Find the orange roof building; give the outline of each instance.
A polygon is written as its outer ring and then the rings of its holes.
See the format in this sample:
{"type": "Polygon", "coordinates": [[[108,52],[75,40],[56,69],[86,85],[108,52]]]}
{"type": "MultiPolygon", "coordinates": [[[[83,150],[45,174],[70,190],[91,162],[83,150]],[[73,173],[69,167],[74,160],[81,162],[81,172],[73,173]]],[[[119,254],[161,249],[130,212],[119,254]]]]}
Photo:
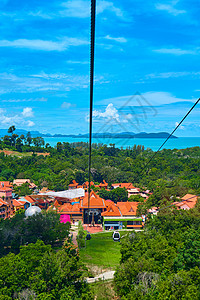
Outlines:
{"type": "Polygon", "coordinates": [[[172,203],[178,208],[176,209],[181,209],[188,210],[192,208],[196,205],[198,198],[196,195],[188,194],[185,195],[185,196],[181,198],[182,202],[176,202],[172,203]]]}
{"type": "Polygon", "coordinates": [[[12,183],[9,181],[0,181],[0,187],[12,188],[12,183]]]}
{"type": "Polygon", "coordinates": [[[107,189],[108,188],[108,184],[104,179],[102,184],[101,182],[98,186],[100,189],[103,188],[107,189]]]}
{"type": "Polygon", "coordinates": [[[16,179],[13,181],[13,185],[20,186],[23,184],[28,183],[29,184],[29,188],[32,189],[36,188],[37,186],[33,183],[29,180],[31,179],[16,179]]]}
{"type": "Polygon", "coordinates": [[[126,188],[128,190],[136,188],[131,184],[133,183],[115,183],[111,185],[113,186],[111,187],[115,188],[119,187],[122,188],[126,188]]]}
{"type": "MultiPolygon", "coordinates": [[[[90,196],[90,198],[89,207],[92,208],[98,209],[99,208],[105,209],[106,208],[105,201],[104,199],[100,198],[99,194],[98,196],[94,191],[91,191],[90,196]]],[[[86,193],[85,197],[82,199],[81,204],[81,208],[88,208],[88,193],[86,193]]]]}
{"type": "Polygon", "coordinates": [[[125,228],[128,229],[142,229],[143,227],[143,222],[142,217],[137,217],[136,214],[137,210],[138,202],[117,202],[117,204],[116,204],[111,201],[112,202],[106,202],[107,208],[107,210],[101,214],[103,218],[103,225],[105,230],[116,230],[125,228]]]}
{"type": "Polygon", "coordinates": [[[8,203],[4,201],[4,200],[0,198],[0,219],[4,219],[8,217],[9,216],[8,211],[8,203]]]}
{"type": "Polygon", "coordinates": [[[72,180],[72,183],[68,185],[68,188],[71,189],[76,189],[77,188],[79,184],[74,180],[72,180]]]}

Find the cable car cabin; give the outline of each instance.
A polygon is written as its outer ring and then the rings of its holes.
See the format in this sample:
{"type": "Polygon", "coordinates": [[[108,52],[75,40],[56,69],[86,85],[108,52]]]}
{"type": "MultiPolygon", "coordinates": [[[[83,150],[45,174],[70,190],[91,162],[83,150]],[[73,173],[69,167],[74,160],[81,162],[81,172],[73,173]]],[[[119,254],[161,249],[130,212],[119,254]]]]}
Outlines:
{"type": "Polygon", "coordinates": [[[114,231],[113,236],[113,241],[119,241],[120,243],[120,233],[116,231],[114,231]]]}

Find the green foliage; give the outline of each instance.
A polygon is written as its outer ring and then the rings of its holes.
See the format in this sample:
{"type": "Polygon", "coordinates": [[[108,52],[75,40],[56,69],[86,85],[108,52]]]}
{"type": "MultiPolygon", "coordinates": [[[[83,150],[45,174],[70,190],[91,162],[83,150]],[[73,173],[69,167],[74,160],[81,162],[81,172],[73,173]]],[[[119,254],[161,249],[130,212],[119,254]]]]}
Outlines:
{"type": "Polygon", "coordinates": [[[81,222],[79,220],[78,229],[78,234],[76,240],[77,238],[77,241],[79,249],[80,249],[85,247],[86,241],[87,231],[85,231],[83,227],[81,222]]]}
{"type": "Polygon", "coordinates": [[[107,200],[107,199],[111,200],[116,203],[119,202],[123,202],[128,201],[128,193],[126,189],[124,188],[120,188],[118,187],[110,191],[108,191],[105,189],[104,188],[98,191],[99,196],[104,199],[107,200]]]}
{"type": "Polygon", "coordinates": [[[34,192],[30,189],[29,188],[29,183],[27,182],[25,183],[24,183],[20,186],[18,186],[14,185],[13,189],[15,193],[19,196],[23,196],[30,195],[34,192]]]}
{"type": "MultiPolygon", "coordinates": [[[[148,189],[153,191],[153,195],[147,200],[146,206],[155,206],[172,201],[171,196],[177,197],[181,197],[188,192],[196,193],[200,193],[200,180],[199,182],[200,171],[198,167],[200,164],[200,148],[196,147],[180,150],[163,150],[158,153],[153,161],[148,165],[147,176],[142,172],[144,166],[153,153],[151,150],[144,150],[141,146],[137,146],[127,149],[121,149],[115,148],[112,144],[110,147],[102,144],[93,144],[92,149],[92,165],[91,172],[92,176],[91,180],[99,184],[104,178],[109,184],[119,182],[131,182],[138,187],[148,189]]],[[[4,137],[0,144],[1,148],[7,148],[20,151],[21,157],[0,155],[0,180],[12,180],[24,173],[24,178],[29,178],[40,187],[46,186],[56,191],[68,189],[68,185],[74,178],[81,184],[88,179],[88,144],[83,142],[71,143],[58,143],[56,147],[44,146],[41,138],[32,138],[29,132],[26,137],[20,137],[16,139],[15,147],[10,136],[4,137]],[[31,156],[24,156],[28,152],[45,152],[47,151],[51,154],[45,157],[33,155],[31,156]]],[[[115,191],[108,195],[104,190],[105,198],[120,202],[121,197],[127,201],[127,197],[115,191]]]]}
{"type": "Polygon", "coordinates": [[[144,202],[144,198],[142,196],[138,195],[131,195],[128,199],[128,201],[133,202],[131,201],[136,202],[144,202]]]}
{"type": "Polygon", "coordinates": [[[0,259],[0,299],[11,299],[15,298],[20,299],[56,299],[60,300],[69,299],[92,299],[91,294],[87,285],[84,280],[84,267],[80,261],[78,253],[74,251],[69,254],[65,247],[57,252],[53,252],[50,245],[45,245],[42,241],[38,241],[34,244],[30,244],[27,246],[22,246],[20,249],[20,253],[16,255],[12,253],[9,254],[0,259]]]}
{"type": "Polygon", "coordinates": [[[155,217],[149,220],[144,232],[131,234],[122,242],[121,255],[122,255],[120,265],[115,274],[115,288],[118,295],[123,299],[161,299],[193,299],[197,300],[200,296],[200,217],[200,211],[198,206],[190,211],[180,211],[169,209],[160,213],[155,217]]]}
{"type": "Polygon", "coordinates": [[[4,255],[9,252],[18,253],[21,245],[31,243],[35,243],[38,239],[44,241],[45,244],[49,244],[53,246],[57,246],[62,244],[64,238],[68,237],[70,225],[69,223],[60,223],[59,216],[57,213],[50,211],[52,212],[44,212],[40,214],[37,214],[31,217],[25,218],[24,214],[17,214],[13,217],[9,219],[4,220],[0,223],[1,243],[2,249],[0,246],[0,256],[4,255]]]}

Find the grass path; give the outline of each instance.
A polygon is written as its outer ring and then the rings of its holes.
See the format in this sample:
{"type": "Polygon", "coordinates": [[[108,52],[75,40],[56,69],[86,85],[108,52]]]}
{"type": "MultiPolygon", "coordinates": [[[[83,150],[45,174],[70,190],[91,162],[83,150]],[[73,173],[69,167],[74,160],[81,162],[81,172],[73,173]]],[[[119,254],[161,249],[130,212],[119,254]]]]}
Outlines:
{"type": "Polygon", "coordinates": [[[104,233],[92,234],[91,236],[91,240],[87,241],[86,242],[86,248],[81,249],[80,252],[80,256],[83,262],[87,264],[88,265],[95,265],[99,267],[101,267],[105,269],[114,269],[119,265],[120,257],[121,257],[120,250],[121,246],[120,242],[114,242],[112,238],[112,232],[107,232],[109,233],[104,233]]]}

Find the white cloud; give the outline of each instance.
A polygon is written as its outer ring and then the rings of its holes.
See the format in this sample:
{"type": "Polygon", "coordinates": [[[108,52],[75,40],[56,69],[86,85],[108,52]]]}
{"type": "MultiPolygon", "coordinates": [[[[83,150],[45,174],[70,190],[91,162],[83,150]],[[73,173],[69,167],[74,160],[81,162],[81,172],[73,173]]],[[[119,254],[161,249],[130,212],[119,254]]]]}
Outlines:
{"type": "Polygon", "coordinates": [[[112,37],[108,35],[103,38],[114,41],[121,43],[126,43],[127,41],[128,40],[123,37],[112,37]]]}
{"type": "Polygon", "coordinates": [[[78,61],[68,60],[67,63],[70,64],[89,64],[89,61],[78,61]]]}
{"type": "Polygon", "coordinates": [[[36,124],[32,121],[28,120],[27,122],[27,126],[30,127],[34,126],[36,124]]]}
{"type": "Polygon", "coordinates": [[[154,49],[153,52],[155,52],[165,54],[170,54],[179,56],[182,55],[186,55],[190,54],[191,55],[195,55],[199,54],[199,48],[195,48],[194,50],[186,50],[178,48],[163,48],[159,49],[154,49]]]}
{"type": "Polygon", "coordinates": [[[47,102],[48,99],[43,97],[39,98],[35,98],[23,99],[11,99],[1,100],[2,102],[7,103],[12,103],[27,102],[47,102]]]}
{"type": "Polygon", "coordinates": [[[79,46],[86,45],[90,42],[89,41],[81,39],[75,38],[65,37],[60,41],[38,40],[19,39],[11,41],[9,40],[0,40],[0,47],[4,47],[21,48],[25,48],[33,50],[50,51],[63,51],[67,50],[70,46],[79,46]]]}
{"type": "MultiPolygon", "coordinates": [[[[61,17],[69,17],[86,18],[90,17],[90,3],[89,1],[77,0],[71,0],[73,1],[69,1],[62,3],[62,7],[64,7],[65,8],[61,11],[59,13],[61,17]]],[[[97,1],[97,14],[103,13],[103,12],[107,10],[112,12],[118,17],[123,17],[123,11],[119,8],[115,6],[113,2],[107,1],[97,1]]]]}
{"type": "Polygon", "coordinates": [[[33,112],[32,109],[33,108],[27,107],[25,108],[24,108],[22,113],[23,117],[32,117],[33,116],[33,112]]]}
{"type": "Polygon", "coordinates": [[[120,107],[124,107],[124,105],[129,106],[142,106],[140,105],[149,106],[147,105],[157,106],[165,104],[167,104],[179,102],[189,101],[193,103],[195,99],[191,99],[179,98],[168,92],[155,91],[151,91],[145,93],[132,95],[128,95],[119,97],[111,98],[102,100],[97,103],[99,105],[108,105],[108,103],[115,103],[116,106],[120,108],[120,107]]]}
{"type": "Polygon", "coordinates": [[[0,124],[8,126],[14,125],[19,126],[26,126],[31,127],[35,125],[33,121],[29,120],[28,121],[23,118],[25,118],[27,117],[23,115],[24,110],[21,114],[11,115],[13,116],[7,115],[7,114],[5,110],[0,109],[0,124]]]}
{"type": "Polygon", "coordinates": [[[40,10],[39,11],[31,12],[28,13],[29,16],[38,17],[49,20],[53,18],[54,16],[54,14],[50,13],[46,13],[40,10]]]}
{"type": "Polygon", "coordinates": [[[177,3],[179,1],[173,1],[172,4],[168,4],[158,3],[155,5],[156,9],[159,10],[165,11],[172,15],[176,16],[181,14],[185,14],[186,12],[185,10],[177,9],[174,7],[177,3]]]}
{"type": "Polygon", "coordinates": [[[151,105],[160,105],[174,103],[178,102],[191,101],[192,103],[193,99],[178,98],[172,94],[168,92],[145,92],[147,93],[143,93],[142,95],[145,99],[151,103],[151,105]]]}
{"type": "Polygon", "coordinates": [[[191,76],[193,77],[200,76],[200,72],[164,72],[162,73],[154,73],[148,74],[145,76],[147,79],[152,78],[152,79],[157,78],[164,78],[162,79],[171,78],[175,78],[187,76],[191,76]]]}
{"type": "Polygon", "coordinates": [[[73,104],[68,102],[63,102],[61,106],[61,108],[68,109],[72,107],[75,107],[76,105],[77,104],[73,104]]]}
{"type": "Polygon", "coordinates": [[[115,120],[114,119],[119,122],[119,115],[117,110],[114,106],[113,103],[109,103],[104,112],[99,111],[95,110],[93,112],[93,117],[96,118],[102,118],[111,119],[115,120]]]}
{"type": "MultiPolygon", "coordinates": [[[[44,92],[54,94],[52,93],[69,91],[72,89],[78,89],[87,88],[89,83],[88,76],[84,75],[83,76],[75,75],[74,76],[62,73],[52,73],[48,74],[42,71],[41,73],[29,75],[28,77],[19,77],[12,74],[3,74],[5,73],[0,74],[0,94],[5,94],[12,93],[16,94],[16,92],[21,93],[44,92]]],[[[98,81],[97,81],[100,85],[102,82],[101,78],[97,77],[98,81]]],[[[46,101],[46,98],[42,97],[38,101],[46,101]]],[[[32,99],[28,100],[32,102],[32,99]]],[[[15,102],[20,102],[18,101],[12,101],[15,102]]],[[[26,100],[24,98],[24,103],[26,100]]]]}

